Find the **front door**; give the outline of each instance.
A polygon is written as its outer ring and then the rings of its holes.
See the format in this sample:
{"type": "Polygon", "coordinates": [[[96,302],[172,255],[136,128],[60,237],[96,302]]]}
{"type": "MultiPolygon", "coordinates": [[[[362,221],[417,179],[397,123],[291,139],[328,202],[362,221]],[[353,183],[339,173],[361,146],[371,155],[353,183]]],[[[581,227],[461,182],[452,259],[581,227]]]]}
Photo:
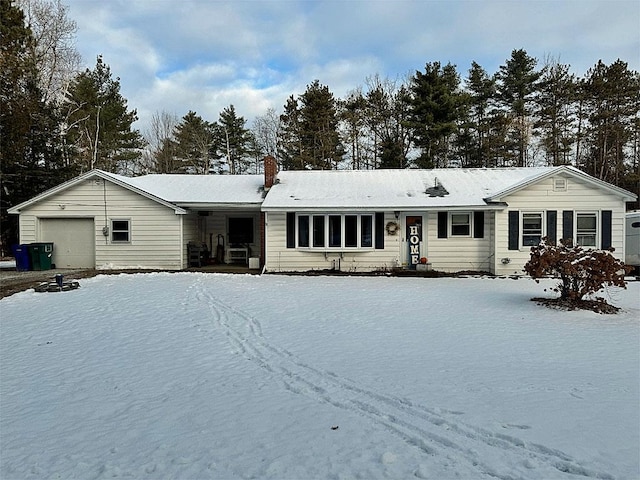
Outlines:
{"type": "Polygon", "coordinates": [[[406,216],[406,239],[408,247],[408,266],[412,269],[416,269],[416,265],[420,263],[422,238],[422,216],[406,216]]]}

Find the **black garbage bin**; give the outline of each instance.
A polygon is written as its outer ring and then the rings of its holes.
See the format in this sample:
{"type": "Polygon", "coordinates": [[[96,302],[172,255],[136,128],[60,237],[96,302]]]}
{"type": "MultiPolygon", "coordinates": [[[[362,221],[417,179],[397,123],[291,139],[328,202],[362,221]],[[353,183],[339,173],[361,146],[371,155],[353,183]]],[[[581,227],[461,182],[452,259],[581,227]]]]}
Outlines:
{"type": "Polygon", "coordinates": [[[29,255],[31,262],[32,270],[50,270],[52,265],[53,242],[43,242],[41,243],[33,243],[28,245],[29,255]]]}
{"type": "Polygon", "coordinates": [[[31,269],[31,265],[29,253],[27,245],[22,244],[20,245],[12,245],[12,249],[13,255],[16,261],[16,271],[28,271],[31,269]]]}

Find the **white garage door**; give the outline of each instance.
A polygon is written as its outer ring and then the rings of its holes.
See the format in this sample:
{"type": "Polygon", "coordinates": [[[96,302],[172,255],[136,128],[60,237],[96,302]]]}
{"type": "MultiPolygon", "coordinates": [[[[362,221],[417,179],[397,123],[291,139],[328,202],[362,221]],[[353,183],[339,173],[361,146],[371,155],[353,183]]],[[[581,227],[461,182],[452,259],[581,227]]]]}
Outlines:
{"type": "Polygon", "coordinates": [[[40,219],[40,242],[54,242],[52,262],[58,268],[95,268],[95,228],[93,219],[40,219]]]}

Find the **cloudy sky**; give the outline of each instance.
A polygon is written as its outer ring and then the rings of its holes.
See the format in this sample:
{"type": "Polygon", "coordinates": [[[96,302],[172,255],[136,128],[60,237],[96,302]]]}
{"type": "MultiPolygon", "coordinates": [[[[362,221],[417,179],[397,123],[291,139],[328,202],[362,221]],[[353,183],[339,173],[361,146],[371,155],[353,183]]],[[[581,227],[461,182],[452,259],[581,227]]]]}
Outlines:
{"type": "Polygon", "coordinates": [[[137,108],[140,120],[136,125],[143,133],[153,112],[167,111],[181,117],[192,109],[208,121],[215,121],[224,107],[233,104],[248,123],[271,107],[280,112],[288,96],[303,94],[307,85],[317,79],[339,97],[365,83],[366,78],[375,74],[393,79],[422,70],[427,62],[454,63],[463,78],[474,60],[492,75],[509,58],[512,50],[522,48],[541,62],[550,57],[571,65],[573,73],[581,76],[601,58],[607,65],[619,58],[629,63],[631,69],[640,70],[640,2],[636,0],[578,0],[574,1],[530,0],[499,1],[495,0],[343,0],[327,1],[295,0],[63,0],[69,7],[68,16],[78,24],[77,45],[86,67],[94,68],[96,56],[101,54],[114,75],[121,78],[121,91],[132,109],[137,108]]]}

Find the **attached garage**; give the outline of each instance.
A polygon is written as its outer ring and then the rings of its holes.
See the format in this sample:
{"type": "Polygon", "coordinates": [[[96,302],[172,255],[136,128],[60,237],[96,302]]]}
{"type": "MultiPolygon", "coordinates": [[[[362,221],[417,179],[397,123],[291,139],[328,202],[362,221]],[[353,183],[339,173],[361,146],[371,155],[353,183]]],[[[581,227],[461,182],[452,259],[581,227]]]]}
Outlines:
{"type": "Polygon", "coordinates": [[[52,262],[58,268],[95,268],[95,227],[93,218],[40,218],[40,242],[54,242],[52,262]]]}

